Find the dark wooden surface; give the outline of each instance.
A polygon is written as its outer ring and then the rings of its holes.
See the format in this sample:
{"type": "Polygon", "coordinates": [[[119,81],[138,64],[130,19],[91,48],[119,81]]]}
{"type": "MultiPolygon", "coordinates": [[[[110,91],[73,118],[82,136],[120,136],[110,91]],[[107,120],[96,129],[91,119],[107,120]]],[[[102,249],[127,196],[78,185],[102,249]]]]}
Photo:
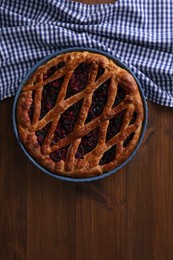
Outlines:
{"type": "Polygon", "coordinates": [[[0,260],[20,260],[24,259],[31,260],[148,260],[173,260],[173,109],[164,107],[148,102],[149,110],[149,118],[147,130],[143,143],[134,158],[119,172],[107,178],[90,183],[72,183],[60,181],[44,174],[29,162],[19,147],[13,133],[11,116],[13,97],[0,102],[0,233],[0,260]]]}

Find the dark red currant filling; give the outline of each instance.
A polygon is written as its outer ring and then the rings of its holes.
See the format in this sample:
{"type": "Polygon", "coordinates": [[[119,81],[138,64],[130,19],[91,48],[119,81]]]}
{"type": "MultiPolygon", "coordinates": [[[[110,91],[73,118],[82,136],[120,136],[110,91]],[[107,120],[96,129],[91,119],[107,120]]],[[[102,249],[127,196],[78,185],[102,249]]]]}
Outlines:
{"type": "Polygon", "coordinates": [[[50,152],[50,157],[52,160],[56,162],[62,159],[63,160],[65,161],[67,152],[69,146],[65,147],[56,151],[55,151],[51,153],[50,152]]]}
{"type": "Polygon", "coordinates": [[[58,70],[62,68],[65,64],[65,62],[60,62],[60,63],[56,65],[51,67],[47,72],[47,73],[43,75],[43,80],[45,80],[50,77],[58,70]]]}
{"type": "Polygon", "coordinates": [[[90,122],[92,120],[97,117],[101,115],[103,111],[103,109],[107,101],[108,89],[110,82],[110,80],[108,80],[102,84],[95,92],[94,90],[92,101],[88,114],[86,121],[86,123],[90,122]]]}
{"type": "Polygon", "coordinates": [[[62,114],[56,129],[55,132],[53,140],[51,145],[55,144],[57,142],[62,139],[73,131],[74,127],[75,124],[78,117],[79,112],[81,108],[83,101],[84,100],[81,100],[70,107],[62,114]]]}
{"type": "Polygon", "coordinates": [[[114,160],[116,155],[116,145],[112,146],[109,150],[105,152],[99,163],[100,165],[107,164],[114,160]]]}
{"type": "Polygon", "coordinates": [[[110,140],[111,138],[120,132],[121,127],[125,111],[123,111],[125,110],[121,111],[118,115],[111,119],[110,119],[107,131],[106,141],[110,140]]]}
{"type": "Polygon", "coordinates": [[[125,91],[122,87],[118,85],[117,93],[113,106],[113,108],[123,101],[123,100],[125,96],[125,91]]]}
{"type": "Polygon", "coordinates": [[[51,122],[50,124],[49,122],[45,127],[40,130],[36,132],[37,140],[40,145],[40,147],[43,143],[47,134],[50,127],[51,122]]]}
{"type": "Polygon", "coordinates": [[[58,96],[59,91],[63,81],[64,77],[62,77],[58,79],[51,82],[47,84],[43,87],[42,97],[41,104],[41,109],[40,118],[38,119],[42,119],[55,105],[56,100],[58,96]]]}
{"type": "Polygon", "coordinates": [[[104,68],[100,67],[99,66],[98,72],[96,78],[96,82],[104,72],[104,68]]]}
{"type": "Polygon", "coordinates": [[[124,140],[123,145],[124,148],[127,147],[130,142],[133,138],[135,133],[132,133],[124,140]]]}
{"type": "Polygon", "coordinates": [[[136,114],[135,110],[132,116],[132,120],[131,118],[130,124],[134,124],[136,120],[137,116],[137,112],[136,114]]]}
{"type": "Polygon", "coordinates": [[[74,95],[83,90],[86,86],[88,79],[88,77],[90,69],[90,64],[84,63],[80,63],[76,68],[73,73],[69,82],[66,95],[66,98],[70,98],[69,97],[74,95]]]}
{"type": "Polygon", "coordinates": [[[91,151],[96,147],[98,139],[98,135],[99,127],[98,127],[94,129],[86,135],[82,137],[82,139],[77,152],[75,156],[77,158],[81,159],[85,154],[90,152],[91,151]]]}

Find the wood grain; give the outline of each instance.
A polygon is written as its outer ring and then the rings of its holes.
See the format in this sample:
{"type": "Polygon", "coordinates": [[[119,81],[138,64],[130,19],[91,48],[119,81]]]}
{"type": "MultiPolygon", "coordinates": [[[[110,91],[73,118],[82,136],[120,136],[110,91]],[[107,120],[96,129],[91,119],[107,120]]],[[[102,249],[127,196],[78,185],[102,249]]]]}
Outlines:
{"type": "Polygon", "coordinates": [[[29,260],[119,260],[173,260],[173,109],[161,106],[148,102],[149,110],[149,117],[147,130],[143,143],[133,159],[122,169],[117,173],[102,180],[88,183],[70,183],[54,179],[38,170],[25,156],[18,145],[13,132],[11,116],[13,97],[0,102],[0,143],[1,147],[0,166],[0,260],[24,259],[29,260]]]}

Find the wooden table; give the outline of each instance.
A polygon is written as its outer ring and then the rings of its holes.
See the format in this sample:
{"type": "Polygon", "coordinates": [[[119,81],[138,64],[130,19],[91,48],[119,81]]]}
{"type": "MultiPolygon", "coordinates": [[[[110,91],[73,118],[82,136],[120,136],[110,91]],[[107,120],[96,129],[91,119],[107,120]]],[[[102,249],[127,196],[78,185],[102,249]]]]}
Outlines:
{"type": "MultiPolygon", "coordinates": [[[[173,109],[164,107],[148,102],[149,112],[148,128],[143,142],[135,157],[119,172],[104,179],[89,183],[70,183],[57,180],[39,171],[25,156],[19,147],[13,133],[11,116],[13,97],[0,102],[0,145],[1,149],[0,166],[0,260],[26,259],[31,260],[137,260],[173,260],[173,109]]],[[[95,4],[100,2],[95,0],[95,4]]]]}

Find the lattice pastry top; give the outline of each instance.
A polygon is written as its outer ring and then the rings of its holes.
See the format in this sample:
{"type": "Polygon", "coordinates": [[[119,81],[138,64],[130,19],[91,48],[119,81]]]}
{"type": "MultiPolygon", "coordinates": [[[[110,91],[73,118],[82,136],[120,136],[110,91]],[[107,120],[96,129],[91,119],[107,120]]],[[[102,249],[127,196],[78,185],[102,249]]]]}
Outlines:
{"type": "Polygon", "coordinates": [[[23,87],[17,103],[17,121],[19,137],[21,141],[32,157],[44,167],[53,173],[63,175],[74,177],[86,177],[95,176],[111,170],[119,165],[127,159],[136,147],[140,136],[144,117],[144,112],[142,100],[135,80],[130,73],[115,64],[112,60],[101,54],[84,51],[79,52],[71,52],[59,55],[38,68],[32,75],[23,87]]]}

